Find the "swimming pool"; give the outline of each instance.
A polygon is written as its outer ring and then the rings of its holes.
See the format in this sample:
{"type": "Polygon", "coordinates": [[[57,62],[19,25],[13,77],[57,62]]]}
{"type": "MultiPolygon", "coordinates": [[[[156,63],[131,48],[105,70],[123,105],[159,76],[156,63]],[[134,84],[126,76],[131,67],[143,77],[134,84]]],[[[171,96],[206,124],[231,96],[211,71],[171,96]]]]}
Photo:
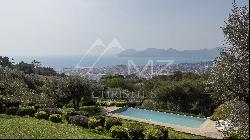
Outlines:
{"type": "Polygon", "coordinates": [[[197,128],[201,126],[206,120],[207,119],[194,117],[179,115],[169,113],[153,111],[143,109],[129,108],[120,108],[120,109],[113,111],[112,114],[122,115],[125,116],[142,119],[153,121],[157,121],[157,122],[173,124],[178,125],[194,128],[197,128]]]}

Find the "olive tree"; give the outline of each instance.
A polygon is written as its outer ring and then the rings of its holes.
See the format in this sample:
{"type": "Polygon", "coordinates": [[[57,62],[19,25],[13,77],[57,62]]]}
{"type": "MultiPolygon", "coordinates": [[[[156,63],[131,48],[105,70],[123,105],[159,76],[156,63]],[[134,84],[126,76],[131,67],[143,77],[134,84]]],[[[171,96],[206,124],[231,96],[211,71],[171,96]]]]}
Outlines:
{"type": "Polygon", "coordinates": [[[90,81],[79,76],[72,76],[67,80],[69,80],[68,85],[69,92],[71,96],[72,101],[73,99],[73,104],[75,109],[79,109],[80,103],[83,98],[86,100],[91,100],[92,98],[91,87],[91,83],[90,81]]]}
{"type": "MultiPolygon", "coordinates": [[[[220,55],[215,61],[213,70],[211,75],[208,81],[209,92],[211,92],[215,102],[218,104],[220,104],[226,101],[236,101],[245,102],[247,106],[249,106],[248,102],[249,98],[249,44],[248,46],[249,40],[249,11],[247,6],[239,7],[234,0],[232,10],[227,21],[225,21],[225,25],[222,28],[224,34],[225,40],[224,47],[220,51],[220,55]]],[[[248,107],[238,108],[245,111],[233,111],[234,113],[228,116],[241,116],[239,117],[230,117],[235,125],[240,126],[244,131],[248,133],[248,124],[246,124],[244,120],[249,120],[249,114],[248,116],[249,111],[248,107]],[[245,112],[245,115],[241,114],[245,112]]],[[[234,110],[239,110],[237,109],[231,109],[234,110]]],[[[237,107],[236,105],[233,107],[237,107]]]]}
{"type": "Polygon", "coordinates": [[[220,51],[220,56],[216,59],[214,64],[214,68],[208,82],[210,88],[213,92],[213,96],[217,100],[222,102],[232,100],[237,100],[248,101],[249,97],[249,55],[249,44],[248,46],[249,38],[248,40],[249,34],[249,12],[246,6],[242,7],[238,7],[234,1],[232,12],[229,16],[228,21],[225,22],[225,26],[222,29],[224,33],[225,38],[225,42],[224,47],[220,51]]]}

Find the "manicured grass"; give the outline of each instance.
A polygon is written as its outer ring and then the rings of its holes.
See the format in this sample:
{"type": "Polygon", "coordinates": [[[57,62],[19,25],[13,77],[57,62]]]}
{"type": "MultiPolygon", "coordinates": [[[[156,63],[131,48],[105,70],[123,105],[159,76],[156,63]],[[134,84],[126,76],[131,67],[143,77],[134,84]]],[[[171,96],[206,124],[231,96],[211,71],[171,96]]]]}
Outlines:
{"type": "Polygon", "coordinates": [[[22,117],[0,114],[0,138],[3,139],[105,139],[110,138],[106,136],[94,133],[93,130],[87,129],[77,126],[65,123],[55,123],[45,120],[39,120],[35,118],[27,117],[22,117]]]}

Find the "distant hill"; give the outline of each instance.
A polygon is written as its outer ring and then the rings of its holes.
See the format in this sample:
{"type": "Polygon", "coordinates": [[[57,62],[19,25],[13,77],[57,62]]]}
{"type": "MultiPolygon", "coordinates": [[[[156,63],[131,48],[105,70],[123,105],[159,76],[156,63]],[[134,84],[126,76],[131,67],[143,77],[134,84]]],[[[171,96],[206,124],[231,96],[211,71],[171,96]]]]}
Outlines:
{"type": "Polygon", "coordinates": [[[128,49],[118,54],[119,57],[182,57],[183,58],[187,57],[210,58],[214,58],[218,56],[219,54],[219,48],[208,49],[192,50],[182,50],[182,51],[171,48],[169,49],[161,49],[153,48],[149,48],[141,51],[139,51],[132,49],[128,49]]]}

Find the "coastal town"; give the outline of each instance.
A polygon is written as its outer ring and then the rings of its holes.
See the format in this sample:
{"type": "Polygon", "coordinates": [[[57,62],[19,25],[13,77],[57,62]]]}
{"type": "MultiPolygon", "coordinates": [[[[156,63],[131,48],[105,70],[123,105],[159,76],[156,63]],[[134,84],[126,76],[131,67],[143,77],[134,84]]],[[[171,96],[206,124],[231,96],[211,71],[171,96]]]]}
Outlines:
{"type": "Polygon", "coordinates": [[[209,61],[208,62],[192,63],[184,63],[168,65],[167,64],[159,65],[161,64],[151,65],[139,65],[135,66],[123,65],[110,66],[102,67],[95,67],[75,68],[65,68],[61,71],[59,71],[59,73],[63,73],[66,75],[76,75],[88,78],[93,80],[97,80],[98,81],[104,75],[116,75],[127,76],[133,74],[138,75],[136,76],[144,78],[149,79],[153,77],[153,76],[162,75],[169,75],[173,74],[173,72],[177,71],[186,72],[190,72],[198,74],[203,74],[207,72],[212,71],[211,70],[213,66],[213,62],[209,61]]]}

